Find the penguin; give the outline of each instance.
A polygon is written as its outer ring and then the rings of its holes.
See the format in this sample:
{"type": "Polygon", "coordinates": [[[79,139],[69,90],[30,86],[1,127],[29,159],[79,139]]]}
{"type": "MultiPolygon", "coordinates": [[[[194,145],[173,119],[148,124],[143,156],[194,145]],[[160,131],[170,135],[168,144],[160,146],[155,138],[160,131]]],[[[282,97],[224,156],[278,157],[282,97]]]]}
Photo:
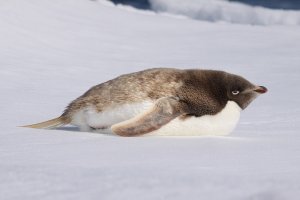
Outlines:
{"type": "Polygon", "coordinates": [[[258,86],[253,84],[241,76],[222,71],[198,69],[187,69],[187,70],[167,68],[155,68],[128,74],[122,75],[116,78],[92,87],[86,92],[68,105],[61,116],[51,120],[36,124],[24,126],[31,128],[43,128],[50,129],[69,124],[71,124],[79,127],[81,131],[92,132],[107,132],[122,136],[161,135],[228,135],[235,127],[239,120],[240,112],[244,109],[259,95],[267,92],[267,88],[263,86],[258,86]]]}

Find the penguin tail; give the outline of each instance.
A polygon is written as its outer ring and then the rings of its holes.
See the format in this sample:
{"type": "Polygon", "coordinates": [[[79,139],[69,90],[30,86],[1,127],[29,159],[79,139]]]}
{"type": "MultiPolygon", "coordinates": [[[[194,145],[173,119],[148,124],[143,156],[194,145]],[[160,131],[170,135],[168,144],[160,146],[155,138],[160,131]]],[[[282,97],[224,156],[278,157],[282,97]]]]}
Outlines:
{"type": "Polygon", "coordinates": [[[47,121],[35,124],[22,126],[21,127],[31,128],[42,129],[51,129],[55,128],[60,127],[62,126],[70,123],[70,120],[67,120],[65,117],[61,116],[56,118],[55,118],[47,121]]]}

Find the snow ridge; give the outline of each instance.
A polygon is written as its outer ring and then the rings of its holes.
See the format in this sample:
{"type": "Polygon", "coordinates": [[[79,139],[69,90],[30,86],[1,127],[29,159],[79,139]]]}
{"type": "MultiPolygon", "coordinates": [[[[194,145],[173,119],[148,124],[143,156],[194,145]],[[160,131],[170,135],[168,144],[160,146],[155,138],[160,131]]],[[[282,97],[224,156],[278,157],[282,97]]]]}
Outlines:
{"type": "Polygon", "coordinates": [[[150,2],[152,9],[158,12],[165,12],[175,14],[183,15],[197,20],[214,21],[212,22],[220,21],[243,24],[262,25],[300,25],[300,11],[281,10],[277,10],[259,7],[255,7],[240,3],[234,2],[230,2],[223,0],[184,0],[186,1],[178,0],[150,0],[150,2]]]}

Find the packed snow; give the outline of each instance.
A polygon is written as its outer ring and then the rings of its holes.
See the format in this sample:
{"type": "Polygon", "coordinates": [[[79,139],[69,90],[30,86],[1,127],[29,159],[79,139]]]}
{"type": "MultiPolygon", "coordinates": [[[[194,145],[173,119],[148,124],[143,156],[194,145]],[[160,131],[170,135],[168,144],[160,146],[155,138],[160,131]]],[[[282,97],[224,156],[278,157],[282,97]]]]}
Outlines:
{"type": "Polygon", "coordinates": [[[169,15],[158,14],[148,11],[138,11],[128,7],[114,5],[108,1],[68,0],[10,0],[0,2],[0,87],[1,91],[0,106],[1,111],[0,118],[0,200],[12,200],[53,199],[58,200],[75,199],[152,199],[182,199],[265,200],[297,199],[300,194],[300,109],[299,104],[300,92],[298,88],[300,77],[300,26],[255,26],[226,23],[212,23],[169,15]],[[80,132],[74,127],[66,127],[59,130],[42,130],[23,128],[17,126],[43,121],[59,116],[67,104],[92,86],[123,74],[152,67],[203,68],[222,70],[242,75],[254,83],[266,86],[270,91],[256,99],[241,115],[241,119],[237,127],[230,136],[190,137],[142,137],[126,138],[102,134],[80,132]]]}
{"type": "Polygon", "coordinates": [[[267,8],[260,7],[256,7],[237,2],[230,2],[226,0],[161,0],[149,0],[152,9],[158,12],[164,12],[174,14],[178,14],[199,20],[212,21],[221,21],[225,22],[245,24],[262,25],[300,25],[300,11],[282,10],[275,10],[267,8]]]}

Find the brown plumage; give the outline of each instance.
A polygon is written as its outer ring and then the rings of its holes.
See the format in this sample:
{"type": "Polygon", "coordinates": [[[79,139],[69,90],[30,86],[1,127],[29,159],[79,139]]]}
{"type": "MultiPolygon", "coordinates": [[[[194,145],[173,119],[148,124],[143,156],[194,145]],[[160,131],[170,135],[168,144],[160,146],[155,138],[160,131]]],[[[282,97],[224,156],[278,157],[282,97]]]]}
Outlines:
{"type": "Polygon", "coordinates": [[[239,105],[242,109],[246,108],[251,101],[259,94],[267,91],[265,87],[261,86],[255,86],[245,79],[239,76],[220,71],[208,70],[186,70],[163,68],[157,68],[124,75],[118,77],[114,79],[98,85],[94,86],[81,96],[70,103],[60,117],[43,123],[27,126],[33,128],[51,128],[70,123],[76,124],[75,115],[82,111],[84,113],[82,120],[87,122],[83,126],[93,129],[93,128],[84,117],[89,113],[91,108],[97,113],[103,113],[126,104],[142,103],[146,101],[153,102],[153,106],[146,111],[119,122],[110,124],[103,124],[103,128],[109,126],[114,133],[125,136],[130,136],[139,135],[151,132],[158,129],[171,121],[177,117],[184,120],[190,116],[199,117],[206,115],[215,115],[221,111],[226,105],[228,101],[233,101],[239,105]]]}

